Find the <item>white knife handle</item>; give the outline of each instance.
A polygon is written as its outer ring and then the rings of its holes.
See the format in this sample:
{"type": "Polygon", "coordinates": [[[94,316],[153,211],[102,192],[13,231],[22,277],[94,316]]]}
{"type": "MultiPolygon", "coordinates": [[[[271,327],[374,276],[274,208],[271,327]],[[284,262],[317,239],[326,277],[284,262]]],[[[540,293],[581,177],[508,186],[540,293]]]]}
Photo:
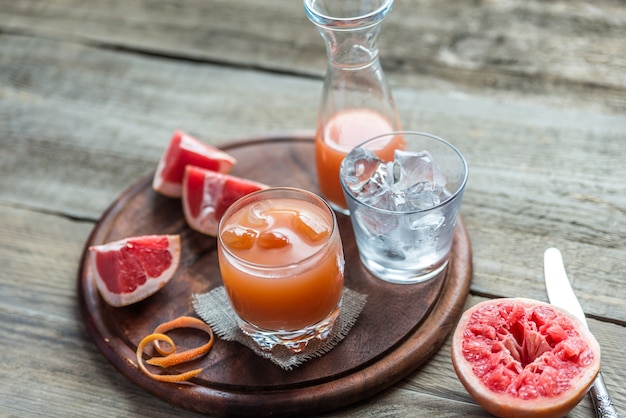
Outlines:
{"type": "Polygon", "coordinates": [[[602,418],[619,418],[616,410],[609,395],[601,373],[599,372],[590,390],[590,393],[597,417],[602,418]]]}

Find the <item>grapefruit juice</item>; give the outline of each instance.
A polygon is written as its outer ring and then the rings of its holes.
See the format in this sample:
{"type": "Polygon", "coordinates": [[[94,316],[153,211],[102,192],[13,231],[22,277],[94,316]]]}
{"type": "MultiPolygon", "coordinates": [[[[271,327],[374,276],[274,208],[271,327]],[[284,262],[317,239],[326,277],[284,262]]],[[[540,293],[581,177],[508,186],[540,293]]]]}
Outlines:
{"type": "MultiPolygon", "coordinates": [[[[347,206],[340,183],[339,176],[340,165],[343,159],[350,150],[364,141],[373,137],[394,131],[392,123],[380,113],[369,109],[347,109],[334,114],[325,125],[318,127],[315,140],[316,166],[318,181],[318,186],[322,196],[328,200],[334,208],[343,213],[347,213],[347,206]]],[[[401,146],[401,137],[388,142],[375,151],[383,160],[393,160],[393,150],[401,146]]]]}
{"type": "Polygon", "coordinates": [[[262,348],[270,350],[277,344],[285,345],[295,352],[301,351],[312,338],[326,339],[338,315],[343,288],[344,260],[342,246],[333,211],[322,199],[312,193],[290,188],[275,188],[253,193],[242,198],[227,210],[220,223],[218,252],[221,275],[230,302],[238,318],[240,328],[254,339],[262,348]]]}

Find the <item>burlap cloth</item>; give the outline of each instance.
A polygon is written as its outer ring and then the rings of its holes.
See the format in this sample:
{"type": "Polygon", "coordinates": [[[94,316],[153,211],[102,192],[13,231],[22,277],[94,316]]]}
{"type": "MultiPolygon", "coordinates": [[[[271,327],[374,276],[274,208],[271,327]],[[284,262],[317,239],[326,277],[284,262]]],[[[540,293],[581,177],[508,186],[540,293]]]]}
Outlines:
{"type": "Polygon", "coordinates": [[[270,360],[285,370],[291,370],[296,367],[311,359],[319,357],[332,350],[338,343],[344,339],[356,321],[367,301],[367,295],[361,294],[350,289],[344,288],[341,308],[339,316],[328,339],[323,342],[316,339],[311,341],[303,352],[295,354],[283,346],[275,346],[271,352],[264,351],[247,335],[243,333],[237,324],[235,314],[230,304],[223,286],[203,294],[194,294],[192,303],[196,312],[204,321],[210,325],[217,336],[226,341],[236,341],[248,347],[260,356],[270,360]]]}

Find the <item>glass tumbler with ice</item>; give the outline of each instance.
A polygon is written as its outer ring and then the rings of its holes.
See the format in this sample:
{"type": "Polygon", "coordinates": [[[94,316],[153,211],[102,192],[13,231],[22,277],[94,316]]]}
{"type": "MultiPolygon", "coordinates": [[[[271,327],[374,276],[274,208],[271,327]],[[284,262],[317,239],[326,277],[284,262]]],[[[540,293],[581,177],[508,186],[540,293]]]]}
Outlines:
{"type": "Polygon", "coordinates": [[[340,170],[340,180],[350,213],[353,228],[361,260],[371,273],[386,281],[396,283],[418,283],[437,276],[447,266],[457,219],[468,174],[467,162],[457,148],[447,141],[432,135],[413,131],[393,132],[370,139],[351,150],[343,160],[340,170]],[[394,150],[393,160],[382,158],[373,151],[382,148],[391,141],[402,145],[394,150]]]}

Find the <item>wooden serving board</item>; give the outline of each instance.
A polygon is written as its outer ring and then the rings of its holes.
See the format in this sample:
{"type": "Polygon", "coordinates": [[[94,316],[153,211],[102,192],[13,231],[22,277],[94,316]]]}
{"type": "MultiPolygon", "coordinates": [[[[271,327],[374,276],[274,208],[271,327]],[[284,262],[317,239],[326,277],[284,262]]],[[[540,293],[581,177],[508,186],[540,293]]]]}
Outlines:
{"type": "MultiPolygon", "coordinates": [[[[458,219],[450,261],[446,271],[430,281],[412,285],[389,284],[373,277],[360,263],[349,217],[337,215],[346,259],[345,286],[368,295],[368,300],[358,320],[346,338],[330,352],[291,371],[285,371],[239,344],[218,339],[207,357],[180,366],[180,371],[203,366],[204,371],[191,381],[183,384],[161,383],[153,380],[137,369],[135,352],[138,343],[158,325],[182,315],[195,315],[191,302],[192,294],[206,292],[221,285],[215,239],[191,230],[185,223],[180,200],[163,197],[151,190],[152,175],[138,181],[115,200],[96,225],[85,246],[78,275],[78,295],[86,329],[104,356],[126,377],[149,392],[175,405],[213,415],[268,416],[319,413],[357,402],[383,390],[411,373],[439,349],[456,324],[469,290],[472,272],[471,243],[462,219],[458,219]],[[132,236],[165,233],[182,235],[181,264],[174,278],[155,295],[128,307],[114,308],[106,304],[98,293],[88,261],[88,246],[132,236]]],[[[312,135],[294,133],[232,142],[221,147],[238,160],[231,173],[275,186],[291,186],[317,191],[314,163],[314,146],[312,135]]],[[[185,329],[171,334],[180,349],[199,345],[206,336],[185,329]]]]}

